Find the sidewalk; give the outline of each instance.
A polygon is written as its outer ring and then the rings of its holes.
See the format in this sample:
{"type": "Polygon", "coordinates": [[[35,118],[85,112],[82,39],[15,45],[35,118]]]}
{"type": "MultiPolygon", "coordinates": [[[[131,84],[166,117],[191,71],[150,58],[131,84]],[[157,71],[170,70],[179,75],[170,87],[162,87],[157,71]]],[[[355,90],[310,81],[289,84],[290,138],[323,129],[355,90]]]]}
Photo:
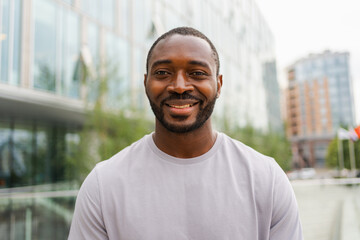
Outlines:
{"type": "Polygon", "coordinates": [[[341,236],[340,240],[360,240],[360,198],[360,194],[358,190],[357,195],[353,194],[353,196],[349,196],[344,200],[343,211],[341,229],[341,236]]]}
{"type": "Polygon", "coordinates": [[[360,240],[360,185],[354,185],[350,187],[345,184],[335,184],[332,182],[323,181],[319,180],[298,180],[292,182],[296,197],[298,202],[300,214],[304,235],[304,240],[360,240]],[[315,183],[317,182],[315,181],[322,182],[322,184],[315,183]]]}

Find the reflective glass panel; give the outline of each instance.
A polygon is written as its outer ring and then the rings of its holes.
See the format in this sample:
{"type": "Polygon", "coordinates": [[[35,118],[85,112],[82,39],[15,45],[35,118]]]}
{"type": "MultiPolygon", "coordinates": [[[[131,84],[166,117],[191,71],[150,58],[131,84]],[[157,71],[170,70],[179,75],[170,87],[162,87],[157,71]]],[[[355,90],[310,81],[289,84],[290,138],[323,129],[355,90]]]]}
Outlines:
{"type": "Polygon", "coordinates": [[[9,144],[9,149],[11,153],[10,155],[11,165],[11,181],[10,186],[12,187],[32,185],[32,157],[33,137],[33,133],[31,127],[23,125],[15,124],[15,128],[13,129],[9,144]]]}
{"type": "Polygon", "coordinates": [[[56,9],[54,3],[50,1],[42,0],[34,0],[34,15],[33,13],[35,26],[34,27],[34,56],[33,75],[34,87],[40,89],[47,90],[55,92],[56,84],[55,70],[56,58],[56,9]]]}
{"type": "Polygon", "coordinates": [[[73,0],[61,0],[64,2],[70,4],[72,4],[73,0]]]}
{"type": "Polygon", "coordinates": [[[93,70],[96,74],[96,76],[88,77],[87,81],[88,89],[88,99],[93,102],[97,99],[98,95],[99,83],[99,78],[98,76],[99,74],[97,70],[99,65],[99,31],[97,25],[91,22],[88,22],[88,29],[87,27],[88,33],[87,39],[89,49],[91,56],[92,66],[93,70]]]}
{"type": "Polygon", "coordinates": [[[78,168],[76,164],[77,158],[76,160],[75,156],[78,150],[80,142],[80,137],[79,133],[75,132],[66,132],[65,137],[65,147],[66,157],[65,162],[66,160],[65,173],[65,178],[67,181],[71,181],[78,178],[78,171],[77,173],[78,168]]]}
{"type": "Polygon", "coordinates": [[[134,59],[135,71],[134,75],[136,83],[136,89],[137,103],[138,105],[141,109],[144,108],[144,94],[141,94],[143,90],[143,78],[145,71],[144,72],[145,60],[144,54],[142,50],[143,49],[137,48],[134,51],[134,59]]]}
{"type": "Polygon", "coordinates": [[[114,17],[114,13],[115,7],[114,0],[102,0],[101,2],[102,18],[101,16],[102,22],[103,24],[111,28],[113,27],[114,17]]]}
{"type": "Polygon", "coordinates": [[[9,146],[10,136],[11,134],[10,125],[8,122],[4,122],[0,121],[0,189],[5,187],[8,186],[10,179],[10,175],[11,171],[10,166],[11,164],[9,146]]]}
{"type": "Polygon", "coordinates": [[[98,20],[99,19],[100,11],[99,12],[100,7],[99,6],[100,0],[84,0],[82,1],[81,2],[83,11],[90,16],[98,20]]]}
{"type": "Polygon", "coordinates": [[[20,62],[21,42],[21,8],[22,10],[21,4],[21,0],[15,0],[14,3],[14,37],[13,44],[14,42],[13,49],[13,57],[12,72],[12,76],[10,80],[10,83],[15,85],[19,85],[20,81],[20,62]]]}
{"type": "Polygon", "coordinates": [[[37,129],[35,139],[36,145],[34,151],[33,175],[33,180],[35,185],[42,184],[49,182],[50,176],[49,178],[50,172],[49,168],[50,156],[48,152],[48,149],[50,149],[49,142],[49,140],[47,132],[48,132],[46,128],[41,127],[37,129]]]}
{"type": "Polygon", "coordinates": [[[0,49],[1,53],[0,66],[0,81],[3,82],[8,82],[8,61],[9,39],[9,20],[10,4],[9,0],[4,0],[0,1],[1,6],[0,11],[1,15],[1,22],[0,43],[0,49]]]}
{"type": "Polygon", "coordinates": [[[62,71],[61,78],[62,92],[64,96],[75,98],[80,98],[80,77],[78,73],[78,69],[80,62],[79,33],[80,33],[79,26],[79,19],[76,14],[69,10],[63,9],[63,21],[62,48],[62,71]]]}
{"type": "Polygon", "coordinates": [[[19,125],[14,127],[14,123],[8,122],[2,122],[0,125],[0,188],[7,187],[16,187],[28,185],[32,183],[31,179],[32,169],[32,155],[33,137],[32,130],[29,126],[19,125]]]}
{"type": "Polygon", "coordinates": [[[106,40],[107,56],[107,64],[108,80],[107,105],[112,108],[117,109],[125,107],[128,102],[130,97],[129,94],[130,89],[129,88],[130,77],[129,76],[129,65],[128,61],[129,57],[128,45],[127,41],[124,40],[110,33],[109,33],[106,40]]]}
{"type": "Polygon", "coordinates": [[[134,27],[133,30],[134,34],[134,38],[137,42],[142,43],[144,42],[146,33],[145,24],[145,15],[144,10],[145,12],[145,7],[144,0],[133,1],[133,23],[134,27]]]}
{"type": "Polygon", "coordinates": [[[53,192],[49,190],[45,192],[33,186],[33,192],[26,188],[20,188],[16,190],[22,192],[14,192],[7,197],[5,196],[0,199],[0,231],[2,239],[33,239],[46,240],[44,239],[60,240],[67,239],[70,227],[76,196],[74,191],[73,196],[69,196],[67,191],[61,191],[53,192]]]}
{"type": "Polygon", "coordinates": [[[129,22],[129,5],[128,1],[130,0],[120,0],[120,15],[118,18],[120,22],[119,25],[121,29],[120,30],[122,34],[126,36],[128,33],[129,26],[128,28],[129,22]]]}

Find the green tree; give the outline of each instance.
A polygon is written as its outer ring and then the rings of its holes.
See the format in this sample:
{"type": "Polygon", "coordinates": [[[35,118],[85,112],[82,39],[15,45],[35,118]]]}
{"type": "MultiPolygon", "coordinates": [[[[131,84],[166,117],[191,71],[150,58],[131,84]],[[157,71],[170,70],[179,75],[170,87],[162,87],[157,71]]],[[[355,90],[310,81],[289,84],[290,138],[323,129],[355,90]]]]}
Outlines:
{"type": "MultiPolygon", "coordinates": [[[[106,64],[104,69],[99,68],[96,79],[92,80],[97,87],[93,93],[92,97],[95,96],[95,103],[87,102],[91,109],[88,113],[86,121],[80,134],[80,142],[72,155],[67,157],[67,172],[68,178],[82,181],[96,164],[101,161],[109,158],[121,150],[146,134],[150,133],[154,128],[153,123],[149,121],[147,117],[139,110],[128,108],[123,108],[116,111],[107,109],[105,104],[108,91],[108,84],[111,78],[116,78],[116,67],[111,67],[111,64],[106,64]]],[[[89,72],[84,65],[80,74],[83,84],[88,83],[89,72]]]]}
{"type": "Polygon", "coordinates": [[[285,172],[286,171],[290,170],[291,166],[290,167],[292,153],[291,152],[291,145],[284,135],[279,133],[273,132],[267,132],[265,133],[259,130],[257,130],[248,124],[247,126],[243,127],[237,127],[233,129],[226,129],[223,131],[230,136],[238,140],[260,152],[263,154],[274,158],[282,168],[285,172]]]}
{"type": "MultiPolygon", "coordinates": [[[[334,138],[330,143],[327,151],[326,160],[326,165],[331,168],[339,168],[338,151],[339,151],[338,146],[338,138],[334,138]]],[[[348,169],[352,168],[351,167],[350,158],[349,144],[349,140],[342,140],[343,155],[344,163],[344,167],[348,169]]],[[[355,162],[356,168],[360,168],[360,141],[355,141],[354,144],[355,162]]]]}

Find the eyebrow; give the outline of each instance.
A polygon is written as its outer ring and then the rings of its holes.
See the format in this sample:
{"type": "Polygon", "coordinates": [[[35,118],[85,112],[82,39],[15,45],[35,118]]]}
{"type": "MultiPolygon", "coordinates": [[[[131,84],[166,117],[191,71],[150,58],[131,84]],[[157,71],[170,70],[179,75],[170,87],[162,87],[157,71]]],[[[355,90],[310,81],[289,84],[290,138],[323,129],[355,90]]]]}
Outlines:
{"type": "MultiPolygon", "coordinates": [[[[207,68],[211,69],[210,68],[210,67],[207,63],[202,61],[193,60],[189,62],[190,65],[201,66],[207,68]]],[[[168,59],[163,59],[165,60],[160,60],[156,61],[151,65],[151,69],[156,67],[162,64],[167,64],[172,63],[172,61],[168,59]]]]}
{"type": "Polygon", "coordinates": [[[154,68],[159,65],[164,64],[168,64],[173,62],[170,60],[164,59],[166,60],[159,60],[154,62],[151,66],[151,68],[154,68]]]}
{"type": "Polygon", "coordinates": [[[211,69],[210,68],[209,66],[206,62],[193,60],[194,61],[190,61],[189,64],[194,65],[198,65],[203,67],[211,69]]]}

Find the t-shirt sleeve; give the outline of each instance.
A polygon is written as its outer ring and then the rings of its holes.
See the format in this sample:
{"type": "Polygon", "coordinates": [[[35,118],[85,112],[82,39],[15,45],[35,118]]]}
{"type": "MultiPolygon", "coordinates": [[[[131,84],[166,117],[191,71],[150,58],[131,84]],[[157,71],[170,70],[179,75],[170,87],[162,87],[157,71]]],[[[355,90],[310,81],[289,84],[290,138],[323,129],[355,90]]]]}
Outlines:
{"type": "Polygon", "coordinates": [[[76,200],[75,209],[69,234],[68,239],[71,240],[82,240],[89,239],[104,240],[108,238],[104,223],[102,216],[101,207],[101,202],[98,179],[97,177],[96,168],[87,176],[80,189],[76,200]]]}
{"type": "Polygon", "coordinates": [[[298,207],[294,193],[291,185],[286,175],[280,167],[276,164],[274,168],[273,203],[273,207],[271,224],[270,231],[270,240],[303,240],[302,229],[299,216],[298,207]]]}

